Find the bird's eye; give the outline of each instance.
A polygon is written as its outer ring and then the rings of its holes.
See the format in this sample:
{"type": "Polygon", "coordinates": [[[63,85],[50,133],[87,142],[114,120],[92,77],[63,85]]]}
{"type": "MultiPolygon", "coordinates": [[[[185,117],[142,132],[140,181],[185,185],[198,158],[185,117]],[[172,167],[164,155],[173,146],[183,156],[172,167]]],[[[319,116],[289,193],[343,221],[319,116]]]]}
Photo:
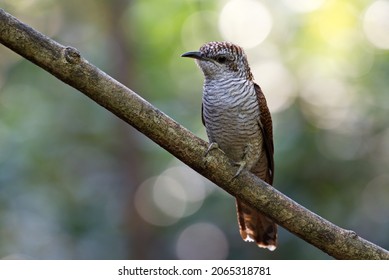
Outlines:
{"type": "Polygon", "coordinates": [[[223,56],[218,56],[216,59],[217,62],[222,64],[226,62],[228,60],[226,56],[222,55],[223,56]]]}

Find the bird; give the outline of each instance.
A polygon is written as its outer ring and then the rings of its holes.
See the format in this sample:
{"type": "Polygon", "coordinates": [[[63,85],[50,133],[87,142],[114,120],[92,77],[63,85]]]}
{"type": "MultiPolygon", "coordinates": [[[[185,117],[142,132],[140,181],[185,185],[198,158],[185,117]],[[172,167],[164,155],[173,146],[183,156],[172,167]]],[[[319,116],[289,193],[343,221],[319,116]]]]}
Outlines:
{"type": "MultiPolygon", "coordinates": [[[[207,135],[210,143],[205,156],[213,149],[219,148],[239,167],[234,177],[238,176],[245,169],[251,172],[269,184],[273,185],[274,171],[274,152],[272,118],[264,95],[259,85],[255,82],[244,50],[238,45],[228,42],[215,42],[204,43],[198,51],[186,52],[180,56],[194,59],[204,75],[204,80],[201,111],[202,115],[202,121],[205,126],[207,135]]],[[[245,241],[255,242],[259,248],[266,248],[272,251],[277,248],[277,225],[262,213],[236,198],[237,216],[241,238],[245,241]]]]}

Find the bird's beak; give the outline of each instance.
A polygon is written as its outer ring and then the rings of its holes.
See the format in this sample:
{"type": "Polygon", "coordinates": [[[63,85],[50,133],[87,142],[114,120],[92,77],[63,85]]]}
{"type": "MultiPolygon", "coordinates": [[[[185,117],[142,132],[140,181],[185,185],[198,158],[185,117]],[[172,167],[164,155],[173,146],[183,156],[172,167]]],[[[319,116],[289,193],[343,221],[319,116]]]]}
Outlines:
{"type": "Polygon", "coordinates": [[[196,59],[200,60],[204,59],[204,58],[201,53],[202,52],[196,51],[189,51],[191,52],[187,52],[181,55],[181,57],[187,57],[196,59]]]}

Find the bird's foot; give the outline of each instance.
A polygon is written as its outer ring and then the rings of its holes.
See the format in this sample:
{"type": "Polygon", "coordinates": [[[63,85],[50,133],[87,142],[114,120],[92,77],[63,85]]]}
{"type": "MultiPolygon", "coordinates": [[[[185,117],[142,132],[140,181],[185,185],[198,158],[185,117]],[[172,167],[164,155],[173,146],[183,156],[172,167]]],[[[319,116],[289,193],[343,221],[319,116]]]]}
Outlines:
{"type": "Polygon", "coordinates": [[[233,177],[232,180],[233,180],[238,177],[245,167],[246,167],[247,163],[246,161],[242,160],[243,161],[235,162],[234,165],[239,166],[239,167],[236,173],[233,177]]]}
{"type": "Polygon", "coordinates": [[[209,153],[210,151],[215,149],[219,149],[219,145],[215,142],[211,142],[208,147],[206,151],[204,156],[206,157],[209,153]]]}
{"type": "Polygon", "coordinates": [[[208,159],[207,155],[208,156],[210,152],[211,151],[215,149],[218,149],[222,152],[224,153],[223,151],[219,149],[219,146],[216,142],[211,142],[213,143],[210,143],[204,155],[203,162],[205,165],[208,163],[208,159]]]}

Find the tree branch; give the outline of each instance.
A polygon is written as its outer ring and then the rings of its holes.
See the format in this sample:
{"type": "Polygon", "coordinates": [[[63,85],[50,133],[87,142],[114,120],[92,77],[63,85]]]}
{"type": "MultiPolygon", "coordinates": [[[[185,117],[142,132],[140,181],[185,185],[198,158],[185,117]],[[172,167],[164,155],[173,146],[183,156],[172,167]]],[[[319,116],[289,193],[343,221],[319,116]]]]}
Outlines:
{"type": "Polygon", "coordinates": [[[389,259],[389,252],[382,248],[360,237],[354,232],[340,228],[303,207],[247,171],[242,172],[239,177],[231,181],[236,169],[227,157],[218,150],[213,151],[204,162],[204,156],[207,146],[206,142],[197,137],[133,92],[84,59],[76,49],[63,46],[21,22],[0,8],[0,42],[4,45],[47,71],[59,79],[80,91],[141,132],[170,153],[229,193],[264,213],[284,228],[335,258],[342,259],[389,259]]]}

